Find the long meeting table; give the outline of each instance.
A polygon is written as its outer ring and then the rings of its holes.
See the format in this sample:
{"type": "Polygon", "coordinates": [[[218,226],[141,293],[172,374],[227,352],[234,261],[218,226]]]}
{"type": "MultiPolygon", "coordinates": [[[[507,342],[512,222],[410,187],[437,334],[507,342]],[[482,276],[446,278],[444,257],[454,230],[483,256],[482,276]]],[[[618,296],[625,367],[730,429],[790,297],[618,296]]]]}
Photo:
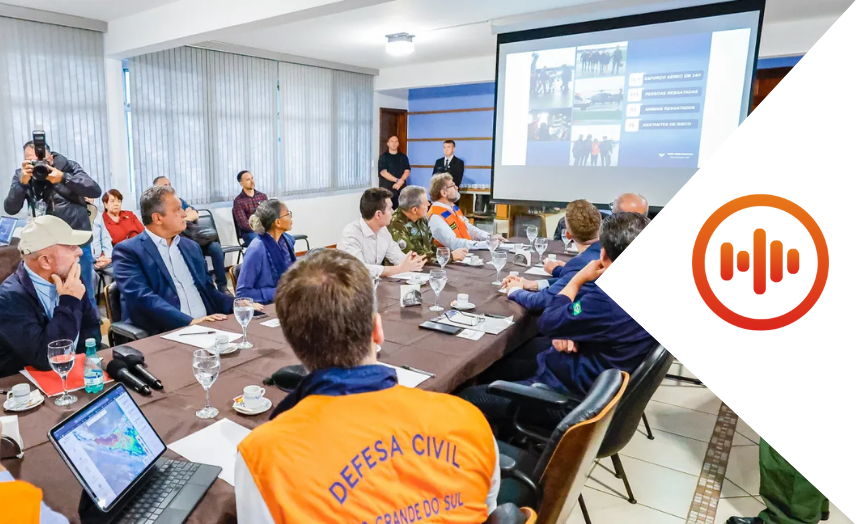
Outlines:
{"type": "MultiPolygon", "coordinates": [[[[378,311],[382,317],[385,339],[377,359],[392,365],[406,365],[436,374],[418,386],[423,389],[450,393],[537,334],[535,318],[500,292],[494,284],[496,270],[489,263],[478,268],[451,262],[446,266],[448,281],[438,301],[447,311],[458,293],[467,293],[477,312],[515,317],[515,323],[499,335],[486,334],[476,341],[420,329],[419,324],[438,315],[428,309],[434,302],[434,294],[427,284],[422,287],[423,305],[400,308],[400,287],[405,281],[383,279],[376,289],[378,311]]],[[[164,383],[164,389],[145,396],[130,392],[164,442],[169,444],[225,418],[251,429],[267,421],[272,410],[255,416],[245,416],[232,409],[233,398],[241,394],[245,386],[258,385],[280,367],[299,363],[279,327],[266,327],[261,323],[277,317],[273,304],[265,307],[267,318],[253,319],[246,330],[253,348],[222,356],[220,375],[210,390],[211,402],[220,412],[214,420],[201,420],[194,413],[204,405],[205,393],[191,372],[194,347],[154,336],[127,344],[144,352],[148,369],[164,383]]],[[[28,481],[43,490],[45,502],[75,523],[79,523],[78,506],[82,491],[77,481],[48,440],[48,430],[96,397],[79,389],[77,403],[66,408],[56,406],[52,397],[33,410],[5,415],[17,414],[24,447],[24,458],[3,460],[2,464],[18,479],[28,481]]],[[[187,522],[204,524],[237,522],[234,488],[218,478],[187,522]]],[[[240,334],[240,327],[231,314],[227,320],[204,325],[240,334]]],[[[0,378],[0,390],[9,390],[15,384],[27,381],[22,375],[0,378]]],[[[513,270],[530,279],[543,278],[523,274],[529,268],[513,265],[511,253],[501,278],[513,270]]],[[[568,260],[561,242],[551,241],[545,256],[553,252],[561,260],[568,260]]],[[[274,387],[266,387],[266,395],[276,406],[287,394],[274,387]]],[[[488,251],[473,251],[487,262],[490,258],[488,251]]],[[[106,363],[111,359],[111,349],[100,352],[106,363]]],[[[168,449],[167,458],[180,458],[168,449]]],[[[313,307],[311,303],[289,307],[313,307]]],[[[425,266],[425,273],[437,266],[425,266]]]]}

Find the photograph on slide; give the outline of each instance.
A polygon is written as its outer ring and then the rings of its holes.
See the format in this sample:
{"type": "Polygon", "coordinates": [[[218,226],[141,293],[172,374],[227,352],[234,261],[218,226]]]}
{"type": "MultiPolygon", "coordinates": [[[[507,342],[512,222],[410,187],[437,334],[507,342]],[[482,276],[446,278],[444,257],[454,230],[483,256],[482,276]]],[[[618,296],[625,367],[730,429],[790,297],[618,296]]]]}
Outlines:
{"type": "Polygon", "coordinates": [[[610,167],[618,165],[619,151],[619,139],[622,125],[616,124],[610,125],[574,125],[571,130],[572,142],[570,163],[574,166],[597,166],[610,167]]]}
{"type": "Polygon", "coordinates": [[[571,137],[570,133],[571,125],[571,109],[553,109],[544,111],[530,111],[529,116],[528,135],[528,141],[569,141],[571,137]]]}
{"type": "Polygon", "coordinates": [[[531,53],[530,110],[540,110],[572,107],[572,90],[574,78],[575,60],[575,48],[556,49],[546,50],[531,53]]]}
{"type": "Polygon", "coordinates": [[[615,42],[613,43],[583,46],[577,47],[577,78],[585,78],[604,77],[625,75],[628,46],[628,42],[615,42]]]}
{"type": "Polygon", "coordinates": [[[581,79],[574,83],[574,95],[575,99],[573,119],[575,124],[584,123],[619,123],[622,119],[625,79],[624,77],[581,79]]]}

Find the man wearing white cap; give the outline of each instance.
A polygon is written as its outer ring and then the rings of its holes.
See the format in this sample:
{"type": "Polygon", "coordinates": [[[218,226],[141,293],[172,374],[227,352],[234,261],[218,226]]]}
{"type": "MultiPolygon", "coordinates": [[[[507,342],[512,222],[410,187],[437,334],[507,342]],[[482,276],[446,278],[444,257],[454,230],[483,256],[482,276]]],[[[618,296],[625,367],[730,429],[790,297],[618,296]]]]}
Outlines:
{"type": "Polygon", "coordinates": [[[91,232],[74,230],[62,219],[46,214],[34,219],[24,227],[18,247],[22,254],[23,259],[16,272],[0,284],[0,377],[15,374],[26,366],[32,366],[40,370],[50,370],[47,355],[47,347],[50,342],[62,339],[76,340],[77,352],[85,352],[84,340],[91,337],[100,342],[99,316],[92,306],[81,278],[81,267],[79,261],[82,251],[79,246],[90,242],[91,232]]]}

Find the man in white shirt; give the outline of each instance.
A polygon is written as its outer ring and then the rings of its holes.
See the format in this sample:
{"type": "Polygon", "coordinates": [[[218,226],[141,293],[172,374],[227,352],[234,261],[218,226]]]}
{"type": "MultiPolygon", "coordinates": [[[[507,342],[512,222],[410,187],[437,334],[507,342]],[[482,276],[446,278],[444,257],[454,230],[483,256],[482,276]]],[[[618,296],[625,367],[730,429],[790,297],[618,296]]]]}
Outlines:
{"type": "Polygon", "coordinates": [[[352,255],[365,264],[373,279],[405,272],[420,271],[427,259],[412,252],[405,254],[394,240],[387,228],[392,219],[392,193],[384,188],[370,188],[364,192],[360,202],[360,209],[362,218],[348,224],[345,228],[337,248],[352,255]],[[388,266],[382,265],[385,259],[392,265],[388,266]]]}
{"type": "MultiPolygon", "coordinates": [[[[458,189],[451,175],[446,173],[433,176],[430,183],[430,195],[433,202],[428,214],[430,227],[436,244],[453,250],[460,249],[488,249],[487,241],[491,238],[490,234],[474,226],[466,219],[461,211],[455,204],[461,198],[458,189]]],[[[496,235],[502,242],[503,237],[496,235]]]]}

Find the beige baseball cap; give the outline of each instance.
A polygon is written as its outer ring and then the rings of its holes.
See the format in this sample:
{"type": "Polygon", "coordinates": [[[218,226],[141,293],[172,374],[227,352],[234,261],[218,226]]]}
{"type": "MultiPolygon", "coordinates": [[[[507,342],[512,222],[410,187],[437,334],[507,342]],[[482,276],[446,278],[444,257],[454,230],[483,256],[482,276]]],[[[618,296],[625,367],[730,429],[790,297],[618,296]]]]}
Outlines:
{"type": "Polygon", "coordinates": [[[86,243],[91,239],[92,233],[88,231],[80,231],[74,230],[63,220],[54,216],[43,215],[28,222],[22,231],[18,247],[22,254],[31,254],[54,245],[61,245],[78,246],[86,243]]]}

